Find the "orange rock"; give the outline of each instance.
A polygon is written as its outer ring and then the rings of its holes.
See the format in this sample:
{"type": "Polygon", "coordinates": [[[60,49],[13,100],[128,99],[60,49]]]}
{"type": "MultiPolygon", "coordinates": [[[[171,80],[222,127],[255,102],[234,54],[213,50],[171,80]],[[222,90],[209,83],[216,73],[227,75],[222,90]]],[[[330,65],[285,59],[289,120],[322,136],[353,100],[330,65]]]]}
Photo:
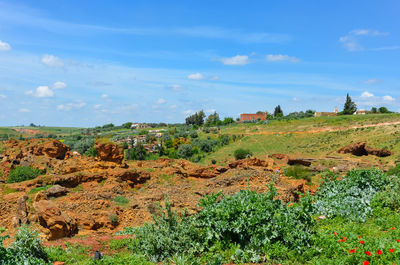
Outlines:
{"type": "Polygon", "coordinates": [[[94,147],[97,151],[97,158],[101,161],[107,161],[114,162],[120,164],[121,164],[124,157],[124,152],[123,147],[113,143],[110,143],[96,142],[94,147]]]}

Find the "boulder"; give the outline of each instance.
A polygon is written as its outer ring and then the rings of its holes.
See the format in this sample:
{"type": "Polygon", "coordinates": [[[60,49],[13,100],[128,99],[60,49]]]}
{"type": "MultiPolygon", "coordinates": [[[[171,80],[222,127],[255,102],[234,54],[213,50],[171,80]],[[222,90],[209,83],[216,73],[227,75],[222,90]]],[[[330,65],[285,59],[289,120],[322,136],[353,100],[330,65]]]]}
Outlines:
{"type": "Polygon", "coordinates": [[[46,193],[47,197],[58,197],[66,195],[69,191],[68,189],[57,184],[53,186],[46,190],[46,193]]]}
{"type": "Polygon", "coordinates": [[[24,224],[28,223],[28,214],[27,209],[26,202],[28,198],[25,194],[24,196],[19,197],[17,201],[17,210],[16,214],[12,219],[12,223],[14,227],[18,227],[24,224]]]}
{"type": "Polygon", "coordinates": [[[53,139],[48,139],[43,142],[43,143],[36,145],[33,146],[32,150],[34,155],[36,156],[40,156],[45,155],[52,158],[60,159],[64,159],[66,154],[69,150],[69,147],[57,140],[53,139]]]}
{"type": "Polygon", "coordinates": [[[58,208],[54,202],[46,200],[42,200],[38,202],[34,202],[33,206],[37,213],[40,225],[46,229],[45,232],[49,240],[72,236],[74,234],[77,232],[77,224],[75,220],[71,218],[65,213],[58,208]]]}
{"type": "Polygon", "coordinates": [[[96,142],[94,147],[97,151],[97,158],[101,161],[108,161],[116,163],[121,164],[124,157],[124,152],[123,147],[113,143],[109,142],[103,143],[105,142],[98,142],[100,141],[96,142]]]}
{"type": "Polygon", "coordinates": [[[47,200],[47,196],[45,191],[41,191],[37,193],[34,198],[34,202],[37,202],[43,200],[47,200]]]}

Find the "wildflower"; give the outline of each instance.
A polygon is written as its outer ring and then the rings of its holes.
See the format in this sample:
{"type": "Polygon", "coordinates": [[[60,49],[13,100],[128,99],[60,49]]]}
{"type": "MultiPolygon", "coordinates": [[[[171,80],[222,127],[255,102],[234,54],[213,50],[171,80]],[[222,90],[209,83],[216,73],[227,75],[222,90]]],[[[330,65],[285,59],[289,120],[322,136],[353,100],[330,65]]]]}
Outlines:
{"type": "Polygon", "coordinates": [[[360,239],[363,237],[361,236],[357,237],[360,239]]]}
{"type": "Polygon", "coordinates": [[[395,230],[395,227],[392,227],[392,230],[395,230]]]}
{"type": "Polygon", "coordinates": [[[337,233],[335,232],[332,233],[336,236],[337,236],[337,233]]]}
{"type": "Polygon", "coordinates": [[[365,242],[361,240],[362,241],[359,241],[360,244],[364,244],[365,242]]]}
{"type": "Polygon", "coordinates": [[[364,260],[363,265],[369,265],[371,263],[369,261],[365,261],[364,260]]]}
{"type": "Polygon", "coordinates": [[[354,250],[356,249],[352,249],[348,252],[353,253],[357,252],[354,250]]]}
{"type": "Polygon", "coordinates": [[[373,255],[370,253],[372,252],[367,251],[364,253],[369,256],[373,255]]]}
{"type": "Polygon", "coordinates": [[[343,240],[347,240],[347,237],[343,237],[343,240]]]}
{"type": "Polygon", "coordinates": [[[394,251],[394,249],[392,248],[388,250],[390,251],[388,252],[393,253],[394,251]]]}
{"type": "Polygon", "coordinates": [[[380,255],[384,254],[383,253],[382,250],[377,250],[377,254],[380,255]]]}
{"type": "Polygon", "coordinates": [[[397,243],[400,243],[400,240],[398,239],[396,239],[397,243]]]}

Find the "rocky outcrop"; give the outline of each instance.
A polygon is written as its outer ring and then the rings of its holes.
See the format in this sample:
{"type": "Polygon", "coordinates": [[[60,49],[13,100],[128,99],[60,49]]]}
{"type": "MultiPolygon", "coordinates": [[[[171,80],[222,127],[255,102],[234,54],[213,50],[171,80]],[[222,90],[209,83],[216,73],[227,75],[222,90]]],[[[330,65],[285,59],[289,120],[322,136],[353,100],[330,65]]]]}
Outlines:
{"type": "Polygon", "coordinates": [[[32,151],[33,155],[37,156],[41,156],[44,155],[53,158],[60,159],[64,159],[66,154],[69,150],[69,147],[63,144],[59,141],[54,139],[46,139],[43,143],[36,145],[32,146],[32,151]]]}
{"type": "Polygon", "coordinates": [[[257,167],[262,167],[270,171],[273,171],[274,162],[272,159],[268,158],[264,160],[259,159],[255,157],[252,157],[248,159],[237,160],[232,162],[228,165],[230,169],[238,168],[257,167]]]}
{"type": "Polygon", "coordinates": [[[386,157],[392,155],[391,151],[386,149],[375,149],[370,147],[366,145],[366,142],[358,142],[360,143],[351,144],[342,148],[338,150],[338,153],[344,154],[348,153],[352,154],[356,156],[361,156],[374,155],[380,157],[386,157]]]}
{"type": "Polygon", "coordinates": [[[75,220],[71,218],[65,213],[60,210],[54,202],[46,200],[41,200],[33,204],[36,211],[40,225],[44,228],[44,232],[49,240],[65,237],[71,236],[77,232],[77,224],[75,220]]]}
{"type": "Polygon", "coordinates": [[[13,217],[12,222],[12,223],[14,227],[18,227],[24,224],[28,223],[28,213],[26,203],[28,197],[25,195],[18,198],[17,203],[17,211],[15,216],[13,217]]]}
{"type": "Polygon", "coordinates": [[[58,197],[66,195],[69,192],[67,188],[61,186],[56,184],[56,185],[53,186],[46,190],[46,196],[50,198],[51,197],[58,197]]]}
{"type": "Polygon", "coordinates": [[[121,164],[123,160],[124,156],[124,152],[123,147],[113,143],[109,142],[103,143],[105,142],[96,142],[94,147],[97,151],[97,158],[101,161],[107,161],[116,163],[121,164]]]}

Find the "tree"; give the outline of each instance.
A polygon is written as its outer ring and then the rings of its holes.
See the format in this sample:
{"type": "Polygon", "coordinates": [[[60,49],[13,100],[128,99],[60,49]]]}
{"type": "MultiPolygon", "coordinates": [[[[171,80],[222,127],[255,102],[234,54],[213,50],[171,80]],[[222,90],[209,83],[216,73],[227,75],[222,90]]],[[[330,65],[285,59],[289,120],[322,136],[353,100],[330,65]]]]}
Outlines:
{"type": "Polygon", "coordinates": [[[202,109],[201,111],[197,112],[194,114],[186,118],[185,121],[187,125],[195,125],[200,126],[204,124],[204,121],[205,115],[202,109]]]}
{"type": "Polygon", "coordinates": [[[131,129],[132,123],[133,122],[127,122],[123,124],[122,123],[122,127],[126,128],[127,129],[131,129]]]}
{"type": "Polygon", "coordinates": [[[377,113],[378,111],[376,107],[372,107],[371,109],[371,113],[377,113]]]}
{"type": "Polygon", "coordinates": [[[191,144],[184,144],[180,145],[177,151],[178,156],[182,158],[188,158],[192,156],[193,152],[193,148],[191,144]]]}
{"type": "Polygon", "coordinates": [[[283,116],[283,112],[280,106],[281,105],[279,105],[275,107],[274,112],[274,117],[281,117],[283,116]]]}
{"type": "Polygon", "coordinates": [[[347,94],[346,99],[346,101],[344,105],[343,114],[346,115],[350,115],[354,114],[357,110],[357,107],[355,103],[354,103],[349,95],[350,94],[347,94]]]}
{"type": "Polygon", "coordinates": [[[205,127],[206,125],[207,127],[220,125],[221,123],[218,113],[214,112],[214,113],[209,115],[205,123],[205,127]]]}
{"type": "Polygon", "coordinates": [[[379,110],[380,113],[390,113],[390,111],[385,107],[380,107],[379,110]]]}
{"type": "Polygon", "coordinates": [[[223,124],[226,125],[230,124],[235,122],[233,118],[231,117],[225,117],[223,121],[223,124]]]}

